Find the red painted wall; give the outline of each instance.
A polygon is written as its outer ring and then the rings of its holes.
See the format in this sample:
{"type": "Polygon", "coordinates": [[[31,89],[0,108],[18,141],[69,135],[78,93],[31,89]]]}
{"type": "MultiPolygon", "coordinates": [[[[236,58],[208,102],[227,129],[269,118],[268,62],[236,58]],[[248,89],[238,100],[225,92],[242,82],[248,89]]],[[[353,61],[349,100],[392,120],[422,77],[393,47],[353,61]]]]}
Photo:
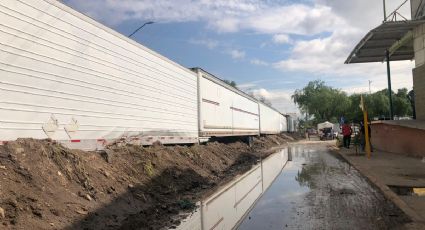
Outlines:
{"type": "Polygon", "coordinates": [[[402,127],[404,126],[390,125],[381,123],[377,123],[371,125],[371,134],[372,132],[371,141],[374,149],[388,152],[404,154],[417,157],[425,157],[425,130],[412,128],[402,127]]]}

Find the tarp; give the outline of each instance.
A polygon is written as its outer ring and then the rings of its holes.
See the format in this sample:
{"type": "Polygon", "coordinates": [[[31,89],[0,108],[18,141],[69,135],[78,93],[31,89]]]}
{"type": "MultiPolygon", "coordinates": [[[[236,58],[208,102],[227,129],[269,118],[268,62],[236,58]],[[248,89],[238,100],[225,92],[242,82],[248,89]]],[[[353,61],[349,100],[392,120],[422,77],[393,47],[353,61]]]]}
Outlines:
{"type": "Polygon", "coordinates": [[[327,121],[323,123],[319,123],[317,126],[318,130],[325,128],[334,128],[334,124],[327,121]]]}

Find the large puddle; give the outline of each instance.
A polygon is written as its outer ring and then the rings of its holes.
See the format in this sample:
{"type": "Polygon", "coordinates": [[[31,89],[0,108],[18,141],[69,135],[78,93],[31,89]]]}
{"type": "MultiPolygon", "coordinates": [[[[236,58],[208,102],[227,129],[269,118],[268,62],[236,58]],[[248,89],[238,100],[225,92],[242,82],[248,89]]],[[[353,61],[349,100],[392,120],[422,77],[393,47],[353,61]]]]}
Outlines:
{"type": "Polygon", "coordinates": [[[297,204],[303,201],[305,194],[310,191],[309,187],[305,186],[304,179],[299,180],[303,176],[300,172],[307,159],[311,157],[308,149],[300,149],[299,146],[294,146],[288,149],[289,154],[292,161],[288,161],[288,162],[281,173],[276,179],[272,186],[268,189],[239,227],[241,229],[281,229],[289,224],[293,217],[289,214],[297,210],[297,204]]]}
{"type": "Polygon", "coordinates": [[[297,144],[281,150],[262,161],[245,174],[238,177],[217,191],[211,196],[199,202],[198,209],[178,226],[179,230],[191,230],[195,229],[208,230],[216,229],[227,230],[236,228],[244,230],[281,229],[392,229],[402,225],[408,221],[404,214],[373,187],[353,168],[337,155],[330,153],[325,144],[297,144]]]}
{"type": "Polygon", "coordinates": [[[337,156],[330,153],[324,145],[317,144],[313,145],[292,145],[289,150],[292,160],[288,162],[280,174],[240,224],[238,228],[245,230],[272,229],[391,229],[407,222],[407,219],[401,211],[388,201],[355,170],[337,156]]]}

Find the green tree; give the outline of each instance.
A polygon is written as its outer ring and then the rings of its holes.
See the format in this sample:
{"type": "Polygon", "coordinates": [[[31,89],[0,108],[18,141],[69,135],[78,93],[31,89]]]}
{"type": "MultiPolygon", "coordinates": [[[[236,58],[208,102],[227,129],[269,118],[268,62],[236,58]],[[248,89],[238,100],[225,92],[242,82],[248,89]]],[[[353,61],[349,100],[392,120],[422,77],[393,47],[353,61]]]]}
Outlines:
{"type": "Polygon", "coordinates": [[[415,103],[415,94],[414,90],[410,90],[407,96],[411,106],[412,114],[413,119],[416,119],[415,103]]]}
{"type": "Polygon", "coordinates": [[[401,88],[403,89],[399,89],[397,93],[395,95],[393,103],[394,109],[394,115],[399,116],[412,116],[412,109],[408,94],[408,89],[406,88],[401,88]]]}
{"type": "Polygon", "coordinates": [[[350,106],[350,101],[346,93],[338,89],[333,88],[329,86],[326,86],[324,81],[319,80],[309,82],[307,86],[302,89],[297,89],[292,96],[293,101],[299,106],[301,112],[305,113],[307,117],[313,115],[316,122],[315,123],[323,122],[325,121],[336,122],[341,115],[345,113],[350,106]]]}
{"type": "MultiPolygon", "coordinates": [[[[388,90],[384,89],[371,94],[363,95],[367,109],[368,109],[368,114],[371,119],[376,118],[389,117],[389,105],[388,90]]],[[[398,89],[398,91],[395,95],[394,91],[392,94],[393,100],[393,108],[395,116],[412,116],[412,107],[408,95],[408,91],[406,88],[398,89]]],[[[357,122],[361,121],[363,118],[362,112],[359,106],[360,104],[360,94],[353,94],[349,96],[351,103],[350,109],[347,111],[350,111],[348,115],[347,114],[348,119],[357,122]]]]}
{"type": "MultiPolygon", "coordinates": [[[[349,96],[350,105],[346,113],[344,115],[347,120],[350,121],[357,123],[358,123],[363,120],[363,113],[360,107],[361,94],[353,94],[349,96]]],[[[367,100],[367,98],[363,98],[365,99],[366,102],[367,100]]]]}
{"type": "Polygon", "coordinates": [[[237,85],[235,81],[232,81],[224,79],[223,81],[229,85],[237,89],[238,89],[237,85]]]}

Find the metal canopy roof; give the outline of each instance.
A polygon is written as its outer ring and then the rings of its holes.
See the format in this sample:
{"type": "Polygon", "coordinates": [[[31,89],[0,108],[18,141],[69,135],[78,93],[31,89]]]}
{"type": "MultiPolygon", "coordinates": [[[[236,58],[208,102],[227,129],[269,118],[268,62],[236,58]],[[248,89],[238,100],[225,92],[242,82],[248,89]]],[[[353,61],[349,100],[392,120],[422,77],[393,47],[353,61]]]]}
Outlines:
{"type": "Polygon", "coordinates": [[[386,60],[386,50],[389,50],[390,54],[390,61],[403,60],[412,60],[414,57],[412,29],[417,26],[425,23],[425,20],[408,20],[406,21],[391,21],[385,22],[379,26],[367,33],[365,37],[358,43],[345,62],[345,64],[355,63],[376,62],[382,62],[386,60]]]}

